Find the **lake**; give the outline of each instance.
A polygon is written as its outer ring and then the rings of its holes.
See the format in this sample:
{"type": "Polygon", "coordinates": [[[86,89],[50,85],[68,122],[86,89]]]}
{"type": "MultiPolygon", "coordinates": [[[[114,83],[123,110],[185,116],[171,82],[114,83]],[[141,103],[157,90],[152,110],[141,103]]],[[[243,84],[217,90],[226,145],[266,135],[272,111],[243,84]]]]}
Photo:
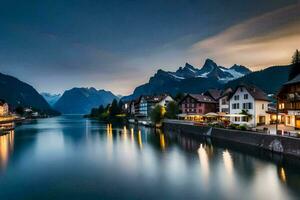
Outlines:
{"type": "Polygon", "coordinates": [[[85,119],[80,116],[62,116],[53,118],[42,119],[17,127],[16,130],[7,135],[0,137],[0,199],[32,199],[137,199],[273,199],[300,199],[300,173],[299,166],[290,161],[279,156],[241,146],[226,144],[219,141],[213,141],[196,138],[186,135],[178,135],[148,128],[140,127],[105,124],[96,121],[85,119]]]}

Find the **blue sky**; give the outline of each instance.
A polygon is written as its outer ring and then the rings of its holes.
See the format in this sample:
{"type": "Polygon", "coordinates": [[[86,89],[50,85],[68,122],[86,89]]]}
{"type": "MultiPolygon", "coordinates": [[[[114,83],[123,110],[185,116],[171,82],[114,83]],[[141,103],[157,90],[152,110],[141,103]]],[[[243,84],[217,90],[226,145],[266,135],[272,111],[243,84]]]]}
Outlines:
{"type": "Polygon", "coordinates": [[[300,21],[299,8],[299,1],[293,0],[255,0],[251,1],[229,0],[208,0],[130,1],[71,0],[17,1],[0,1],[0,72],[12,75],[31,84],[41,92],[60,93],[67,89],[77,86],[102,88],[124,95],[131,93],[136,86],[147,81],[152,74],[158,69],[175,70],[187,61],[200,68],[206,57],[212,58],[221,65],[229,66],[235,63],[246,65],[254,71],[273,64],[283,64],[288,63],[296,43],[300,41],[299,34],[300,21]],[[280,47],[280,51],[275,50],[280,47]]]}

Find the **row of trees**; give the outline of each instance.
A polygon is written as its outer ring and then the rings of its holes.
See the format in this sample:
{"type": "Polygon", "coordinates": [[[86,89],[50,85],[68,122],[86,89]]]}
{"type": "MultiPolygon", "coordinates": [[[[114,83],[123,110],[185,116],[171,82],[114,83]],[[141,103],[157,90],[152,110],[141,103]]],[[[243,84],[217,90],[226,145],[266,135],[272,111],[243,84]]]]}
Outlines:
{"type": "Polygon", "coordinates": [[[162,120],[165,118],[172,119],[176,119],[178,114],[179,114],[179,107],[177,103],[178,102],[173,101],[169,103],[166,108],[160,105],[158,105],[151,111],[150,116],[151,121],[155,124],[161,124],[162,120]]]}
{"type": "Polygon", "coordinates": [[[110,105],[109,103],[105,108],[103,105],[101,105],[97,108],[93,108],[88,116],[89,117],[99,119],[105,121],[117,120],[119,118],[125,117],[122,109],[123,105],[122,101],[117,101],[115,98],[110,105]]]}

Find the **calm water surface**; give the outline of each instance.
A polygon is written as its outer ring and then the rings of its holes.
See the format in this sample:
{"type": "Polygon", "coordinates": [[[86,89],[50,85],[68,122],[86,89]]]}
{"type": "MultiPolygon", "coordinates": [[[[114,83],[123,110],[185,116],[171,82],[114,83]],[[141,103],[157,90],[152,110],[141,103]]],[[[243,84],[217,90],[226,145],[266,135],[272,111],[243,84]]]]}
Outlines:
{"type": "Polygon", "coordinates": [[[113,126],[83,119],[79,116],[62,116],[56,118],[44,119],[18,127],[15,131],[8,135],[0,137],[0,199],[32,199],[125,199],[273,199],[300,199],[300,173],[299,166],[285,163],[279,158],[243,149],[198,139],[156,131],[146,128],[113,126]]]}

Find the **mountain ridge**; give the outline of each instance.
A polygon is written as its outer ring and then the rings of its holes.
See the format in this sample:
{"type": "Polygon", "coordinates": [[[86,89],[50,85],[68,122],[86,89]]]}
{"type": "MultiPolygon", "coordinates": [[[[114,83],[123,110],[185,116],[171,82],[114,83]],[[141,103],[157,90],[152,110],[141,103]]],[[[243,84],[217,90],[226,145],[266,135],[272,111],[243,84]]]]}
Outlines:
{"type": "Polygon", "coordinates": [[[53,107],[64,114],[85,114],[89,113],[91,109],[95,107],[100,107],[98,106],[103,105],[105,106],[113,101],[113,99],[118,99],[118,97],[111,92],[102,89],[98,90],[93,87],[88,88],[84,87],[75,87],[65,91],[59,100],[55,103],[53,107]]]}
{"type": "Polygon", "coordinates": [[[161,93],[165,92],[174,95],[179,92],[189,92],[191,91],[199,93],[199,92],[203,92],[208,88],[220,88],[224,84],[230,81],[251,73],[251,70],[241,65],[234,65],[229,68],[218,66],[214,61],[210,59],[206,59],[204,64],[201,68],[197,68],[188,63],[186,63],[184,67],[179,67],[175,72],[158,69],[154,75],[150,77],[149,82],[136,87],[134,91],[131,95],[125,96],[121,99],[126,100],[134,99],[143,94],[152,94],[161,93]]]}
{"type": "Polygon", "coordinates": [[[0,74],[0,98],[5,100],[11,107],[15,108],[19,106],[26,107],[31,107],[39,110],[49,114],[57,114],[57,112],[53,110],[44,98],[37,92],[35,88],[27,83],[22,81],[15,77],[1,73],[0,74]]]}

